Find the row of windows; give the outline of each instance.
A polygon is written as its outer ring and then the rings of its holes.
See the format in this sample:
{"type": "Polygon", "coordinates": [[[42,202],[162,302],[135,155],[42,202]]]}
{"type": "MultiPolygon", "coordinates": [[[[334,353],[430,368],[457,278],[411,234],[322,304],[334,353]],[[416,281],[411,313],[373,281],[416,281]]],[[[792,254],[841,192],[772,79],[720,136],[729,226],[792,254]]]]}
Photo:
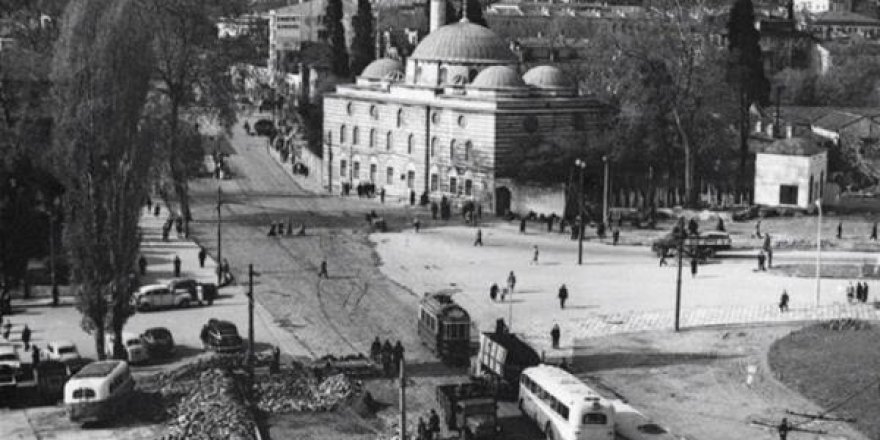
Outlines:
{"type": "Polygon", "coordinates": [[[437,320],[435,316],[426,312],[423,308],[420,313],[421,317],[421,321],[432,331],[436,331],[437,325],[437,320]]]}
{"type": "MultiPolygon", "coordinates": [[[[352,163],[351,176],[348,173],[348,162],[344,159],[340,161],[340,178],[347,178],[351,177],[352,180],[360,180],[360,163],[356,161],[352,163]]],[[[377,182],[378,175],[378,166],[375,164],[370,164],[368,180],[373,183],[377,182]]],[[[386,185],[393,185],[395,176],[393,167],[387,167],[385,171],[385,179],[386,185]]],[[[411,189],[414,188],[415,172],[413,171],[408,171],[404,178],[407,182],[407,187],[411,189]]]]}
{"type": "Polygon", "coordinates": [[[465,323],[446,323],[442,326],[441,339],[464,339],[468,338],[469,334],[468,329],[469,324],[465,323]]]}
{"type": "Polygon", "coordinates": [[[569,410],[568,406],[560,402],[556,398],[551,395],[539,385],[534,382],[526,375],[521,375],[521,384],[534,395],[548,406],[561,417],[565,420],[568,420],[569,416],[569,410]]]}
{"type": "MultiPolygon", "coordinates": [[[[473,189],[473,181],[470,179],[465,179],[463,185],[459,185],[459,179],[456,177],[449,177],[449,183],[448,188],[442,188],[443,191],[455,194],[457,194],[462,191],[464,195],[468,196],[472,195],[473,189]]],[[[440,190],[438,183],[438,175],[433,173],[430,176],[430,190],[433,192],[440,190]]]]}
{"type": "MultiPolygon", "coordinates": [[[[469,140],[464,142],[463,147],[463,151],[459,153],[463,155],[463,161],[470,161],[473,154],[473,143],[469,140]]],[[[449,154],[450,160],[455,160],[459,147],[459,141],[452,139],[449,145],[449,154]]],[[[367,145],[372,148],[377,146],[376,129],[370,129],[368,134],[367,145]]],[[[360,145],[360,131],[359,127],[353,127],[351,135],[351,145],[360,145]]],[[[439,138],[432,137],[430,147],[430,156],[435,158],[439,147],[439,138]]],[[[393,135],[391,131],[387,131],[386,136],[385,145],[386,151],[391,151],[393,143],[393,135]]],[[[340,144],[344,144],[347,140],[347,126],[341,125],[339,133],[340,144]]],[[[407,135],[407,153],[412,154],[415,140],[413,134],[407,135]]],[[[328,142],[332,142],[332,133],[328,132],[328,142]]]]}
{"type": "MultiPolygon", "coordinates": [[[[396,115],[396,127],[402,127],[405,121],[405,112],[404,108],[398,108],[396,115]]],[[[374,104],[369,106],[369,114],[374,119],[379,119],[379,109],[377,105],[374,104]]],[[[438,124],[441,120],[441,112],[435,111],[431,116],[431,122],[434,124],[438,124]]],[[[467,121],[464,115],[459,115],[456,120],[459,127],[463,128],[467,126],[467,121]]],[[[348,102],[346,105],[346,113],[350,116],[354,114],[355,110],[355,106],[353,102],[348,102]]]]}

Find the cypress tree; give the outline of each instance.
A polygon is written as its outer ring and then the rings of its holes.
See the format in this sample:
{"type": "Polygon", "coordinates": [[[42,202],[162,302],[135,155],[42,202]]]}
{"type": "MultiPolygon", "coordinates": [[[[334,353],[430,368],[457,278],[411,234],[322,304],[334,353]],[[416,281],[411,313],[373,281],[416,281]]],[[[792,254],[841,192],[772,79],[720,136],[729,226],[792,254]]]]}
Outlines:
{"type": "Polygon", "coordinates": [[[339,76],[349,76],[349,58],[345,40],[344,29],[342,22],[343,18],[343,9],[342,0],[328,0],[325,12],[324,23],[327,33],[332,56],[331,67],[333,73],[339,76]]]}
{"type": "Polygon", "coordinates": [[[368,64],[375,59],[374,49],[375,35],[373,29],[373,17],[371,5],[369,0],[358,0],[358,8],[357,13],[352,19],[352,26],[354,33],[354,37],[351,46],[351,72],[356,75],[361,73],[368,64]]]}
{"type": "Polygon", "coordinates": [[[480,0],[466,0],[466,8],[465,15],[471,23],[477,24],[488,28],[487,22],[483,14],[482,5],[480,0]]]}
{"type": "Polygon", "coordinates": [[[459,12],[454,3],[456,0],[445,0],[446,18],[446,24],[452,24],[458,22],[460,18],[459,12]]]}
{"type": "Polygon", "coordinates": [[[731,10],[727,28],[728,33],[730,56],[728,66],[728,81],[735,89],[738,99],[738,105],[740,140],[740,158],[738,178],[740,189],[746,189],[748,146],[748,136],[750,127],[749,108],[754,102],[763,105],[768,102],[770,86],[769,82],[765,76],[761,51],[759,43],[761,35],[754,25],[755,19],[753,5],[751,0],[735,0],[731,10]]]}

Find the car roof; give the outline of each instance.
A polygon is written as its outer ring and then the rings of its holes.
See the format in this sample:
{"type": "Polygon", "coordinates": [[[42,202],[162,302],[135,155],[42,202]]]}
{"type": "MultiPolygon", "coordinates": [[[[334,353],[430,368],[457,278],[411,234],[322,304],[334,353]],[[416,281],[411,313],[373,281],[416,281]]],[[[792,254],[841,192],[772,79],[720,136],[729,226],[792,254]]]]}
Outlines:
{"type": "Polygon", "coordinates": [[[165,333],[170,334],[171,332],[167,328],[163,327],[152,327],[144,331],[144,333],[165,333]]]}
{"type": "Polygon", "coordinates": [[[75,347],[75,345],[72,341],[68,340],[56,340],[54,341],[50,341],[48,345],[52,345],[58,347],[75,347]]]}
{"type": "Polygon", "coordinates": [[[221,329],[237,329],[237,327],[232,322],[223,320],[212,319],[212,320],[208,322],[213,326],[218,328],[221,329]]]}
{"type": "Polygon", "coordinates": [[[172,280],[168,283],[173,283],[192,282],[197,282],[195,279],[191,278],[177,278],[172,280]]]}
{"type": "Polygon", "coordinates": [[[166,289],[168,288],[168,286],[163,284],[149,284],[151,285],[147,285],[141,286],[138,290],[138,292],[143,292],[155,290],[166,289]]]}
{"type": "Polygon", "coordinates": [[[0,345],[0,354],[7,354],[11,353],[13,354],[17,354],[18,350],[16,349],[18,348],[13,345],[0,345]]]}

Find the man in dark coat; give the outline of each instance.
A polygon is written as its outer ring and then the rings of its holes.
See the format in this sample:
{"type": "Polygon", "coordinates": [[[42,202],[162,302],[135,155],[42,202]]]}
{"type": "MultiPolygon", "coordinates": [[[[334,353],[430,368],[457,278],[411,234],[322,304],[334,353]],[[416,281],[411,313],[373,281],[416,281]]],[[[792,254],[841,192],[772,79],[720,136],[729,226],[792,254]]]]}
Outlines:
{"type": "Polygon", "coordinates": [[[436,202],[431,202],[431,211],[432,219],[435,220],[437,219],[437,216],[439,208],[436,202]]]}
{"type": "Polygon", "coordinates": [[[141,255],[138,260],[138,263],[141,276],[144,276],[146,272],[147,265],[147,261],[145,257],[141,255]]]}
{"type": "Polygon", "coordinates": [[[498,287],[497,283],[493,283],[491,287],[490,288],[490,298],[492,301],[496,301],[498,295],[499,289],[499,285],[498,287]]]}
{"type": "Polygon", "coordinates": [[[617,245],[619,241],[620,236],[620,232],[619,228],[615,228],[612,235],[613,239],[613,245],[617,245]]]}
{"type": "Polygon", "coordinates": [[[381,356],[383,368],[383,371],[386,377],[391,377],[393,373],[392,356],[393,352],[393,348],[389,340],[386,339],[382,347],[381,356]]]}
{"type": "Polygon", "coordinates": [[[691,268],[692,278],[695,278],[697,274],[698,270],[698,262],[696,258],[692,258],[691,261],[691,268]]]}
{"type": "Polygon", "coordinates": [[[416,194],[414,190],[411,190],[410,193],[410,205],[415,205],[416,194]]]}
{"type": "Polygon", "coordinates": [[[25,326],[21,333],[21,340],[24,344],[26,350],[30,349],[30,345],[31,331],[27,325],[25,325],[25,326]]]}
{"type": "Polygon", "coordinates": [[[36,343],[32,348],[32,363],[33,367],[37,367],[39,365],[40,359],[40,350],[37,346],[36,343]]]}
{"type": "Polygon", "coordinates": [[[722,219],[719,215],[718,220],[716,227],[716,230],[721,232],[725,232],[725,227],[723,219],[722,219]]]}
{"type": "Polygon", "coordinates": [[[875,241],[877,241],[878,237],[878,223],[877,221],[873,222],[873,223],[869,239],[875,241]]]}
{"type": "Polygon", "coordinates": [[[552,344],[552,348],[557,349],[559,348],[559,342],[561,334],[560,328],[559,328],[558,324],[553,323],[555,324],[554,325],[550,332],[552,344]]]}
{"type": "Polygon", "coordinates": [[[761,271],[765,271],[766,269],[765,262],[766,256],[763,250],[761,250],[758,255],[757,257],[758,263],[758,270],[761,271]]]}
{"type": "Polygon", "coordinates": [[[379,363],[381,360],[382,344],[378,336],[377,336],[371,345],[370,350],[370,358],[375,362],[379,363]]]}
{"type": "Polygon", "coordinates": [[[842,233],[843,229],[842,225],[842,221],[838,223],[837,230],[837,236],[836,234],[837,239],[841,239],[842,237],[842,233]]]}
{"type": "Polygon", "coordinates": [[[204,247],[200,247],[199,254],[198,252],[198,257],[200,268],[204,268],[207,253],[204,247]]]}
{"type": "Polygon", "coordinates": [[[428,431],[432,439],[439,434],[440,430],[440,419],[436,411],[432,408],[429,414],[428,431]]]}
{"type": "Polygon", "coordinates": [[[318,276],[320,278],[322,277],[326,279],[330,279],[329,278],[327,267],[327,262],[326,260],[322,260],[320,264],[320,268],[318,276]]]}
{"type": "Polygon", "coordinates": [[[560,308],[564,310],[566,300],[567,300],[569,294],[567,288],[565,284],[562,284],[558,292],[558,296],[560,303],[560,308]]]}
{"type": "Polygon", "coordinates": [[[176,277],[180,277],[181,269],[181,261],[179,257],[180,256],[175,255],[175,257],[173,261],[174,269],[174,276],[176,277]]]}
{"type": "Polygon", "coordinates": [[[695,219],[691,218],[688,223],[688,234],[691,235],[698,235],[699,231],[698,233],[699,226],[695,219]]]}
{"type": "Polygon", "coordinates": [[[380,196],[380,203],[384,204],[385,198],[385,191],[384,187],[382,187],[379,194],[380,196]]]}
{"type": "Polygon", "coordinates": [[[783,290],[780,300],[779,307],[780,312],[785,312],[789,310],[789,301],[790,299],[787,291],[783,290]]]}
{"type": "Polygon", "coordinates": [[[526,218],[522,218],[520,224],[519,232],[523,235],[526,231],[526,218]]]}
{"type": "Polygon", "coordinates": [[[178,235],[179,236],[183,234],[183,218],[179,216],[177,216],[174,221],[175,223],[175,228],[178,235]]]}
{"type": "Polygon", "coordinates": [[[157,203],[154,208],[153,211],[154,217],[159,217],[161,210],[161,208],[159,204],[157,203]]]}
{"type": "Polygon", "coordinates": [[[480,228],[479,227],[476,233],[476,238],[474,244],[474,246],[483,246],[482,237],[482,232],[480,228]]]}
{"type": "Polygon", "coordinates": [[[405,350],[400,340],[398,340],[393,348],[392,354],[393,370],[399,372],[400,365],[404,358],[405,350]]]}

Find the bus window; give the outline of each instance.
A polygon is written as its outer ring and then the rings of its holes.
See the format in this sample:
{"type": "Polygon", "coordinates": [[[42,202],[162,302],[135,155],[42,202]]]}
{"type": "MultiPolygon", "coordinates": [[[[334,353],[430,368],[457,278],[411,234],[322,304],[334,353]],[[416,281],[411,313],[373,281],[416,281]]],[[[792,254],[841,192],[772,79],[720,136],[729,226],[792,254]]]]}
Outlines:
{"type": "Polygon", "coordinates": [[[559,403],[558,406],[557,411],[563,419],[568,420],[569,416],[569,409],[565,404],[559,403]]]}
{"type": "Polygon", "coordinates": [[[78,388],[73,393],[73,398],[78,399],[90,399],[95,398],[95,391],[89,388],[78,388]]]}
{"type": "Polygon", "coordinates": [[[603,425],[607,424],[607,415],[602,413],[586,413],[583,417],[583,424],[588,425],[603,425]]]}

